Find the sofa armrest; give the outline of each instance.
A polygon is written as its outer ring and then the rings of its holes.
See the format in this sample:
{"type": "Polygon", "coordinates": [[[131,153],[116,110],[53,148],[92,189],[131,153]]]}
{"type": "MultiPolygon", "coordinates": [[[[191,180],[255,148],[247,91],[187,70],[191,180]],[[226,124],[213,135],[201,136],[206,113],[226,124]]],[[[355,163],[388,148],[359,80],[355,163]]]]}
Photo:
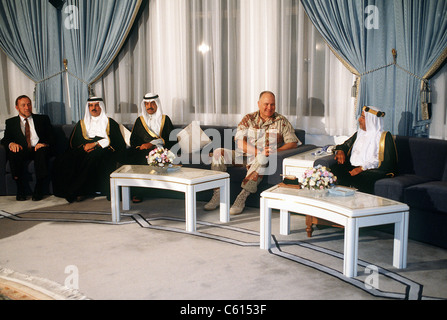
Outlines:
{"type": "Polygon", "coordinates": [[[329,155],[322,157],[316,160],[314,164],[314,166],[316,166],[321,165],[326,167],[329,168],[334,165],[336,164],[336,160],[334,159],[334,155],[329,155]]]}

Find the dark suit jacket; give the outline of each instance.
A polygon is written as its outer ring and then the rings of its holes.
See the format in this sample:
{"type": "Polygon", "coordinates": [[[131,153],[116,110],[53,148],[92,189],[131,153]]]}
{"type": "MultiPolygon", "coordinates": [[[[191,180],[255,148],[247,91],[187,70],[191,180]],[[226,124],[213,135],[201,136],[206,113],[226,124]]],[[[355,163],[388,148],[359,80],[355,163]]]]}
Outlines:
{"type": "MultiPolygon", "coordinates": [[[[9,150],[9,144],[12,142],[19,144],[24,148],[27,148],[26,138],[21,129],[20,121],[20,117],[18,116],[6,120],[6,126],[4,134],[4,137],[1,142],[4,146],[6,150],[9,150]]],[[[44,143],[49,145],[51,152],[54,147],[54,137],[53,128],[50,121],[49,117],[47,115],[43,115],[33,114],[32,116],[36,132],[39,137],[39,143],[44,143]]]]}

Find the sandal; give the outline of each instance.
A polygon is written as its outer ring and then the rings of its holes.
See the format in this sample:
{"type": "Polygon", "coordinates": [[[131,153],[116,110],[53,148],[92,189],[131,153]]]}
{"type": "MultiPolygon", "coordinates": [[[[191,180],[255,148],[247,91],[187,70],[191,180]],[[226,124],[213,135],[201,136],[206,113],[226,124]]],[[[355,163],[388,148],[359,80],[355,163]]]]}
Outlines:
{"type": "Polygon", "coordinates": [[[141,203],[142,201],[142,199],[136,196],[133,196],[132,198],[132,202],[135,203],[141,203]]]}

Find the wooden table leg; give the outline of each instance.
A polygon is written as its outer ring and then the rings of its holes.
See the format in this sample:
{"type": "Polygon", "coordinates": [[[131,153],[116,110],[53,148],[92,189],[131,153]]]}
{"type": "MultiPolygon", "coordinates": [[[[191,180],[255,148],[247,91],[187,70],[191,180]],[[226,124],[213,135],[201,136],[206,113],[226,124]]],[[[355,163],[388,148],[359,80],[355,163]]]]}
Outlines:
{"type": "Polygon", "coordinates": [[[307,235],[310,239],[312,237],[313,229],[312,224],[313,226],[313,217],[308,215],[306,215],[306,227],[307,225],[306,229],[307,235]]]}
{"type": "Polygon", "coordinates": [[[307,229],[306,227],[307,235],[309,238],[312,237],[313,230],[313,226],[314,224],[317,228],[320,226],[328,226],[332,227],[343,228],[343,226],[342,226],[326,220],[317,218],[313,216],[307,215],[306,216],[306,223],[307,229]]]}

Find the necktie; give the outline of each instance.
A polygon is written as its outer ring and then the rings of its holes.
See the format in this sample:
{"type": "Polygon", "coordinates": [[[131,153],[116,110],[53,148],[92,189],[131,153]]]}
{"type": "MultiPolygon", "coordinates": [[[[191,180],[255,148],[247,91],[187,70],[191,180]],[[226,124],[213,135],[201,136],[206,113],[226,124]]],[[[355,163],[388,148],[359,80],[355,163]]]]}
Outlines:
{"type": "Polygon", "coordinates": [[[28,120],[29,119],[25,119],[25,135],[27,144],[29,149],[31,149],[31,135],[30,126],[28,120]]]}

